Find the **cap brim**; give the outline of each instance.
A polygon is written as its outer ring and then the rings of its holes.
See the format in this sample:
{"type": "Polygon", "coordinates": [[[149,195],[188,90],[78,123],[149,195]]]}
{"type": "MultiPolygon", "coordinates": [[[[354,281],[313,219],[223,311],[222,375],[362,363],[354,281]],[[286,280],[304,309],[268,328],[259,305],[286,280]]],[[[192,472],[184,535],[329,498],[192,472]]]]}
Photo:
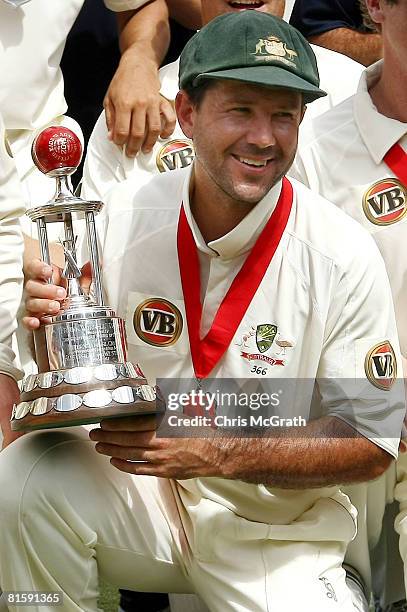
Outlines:
{"type": "Polygon", "coordinates": [[[288,89],[293,91],[297,91],[303,94],[305,103],[309,103],[328,94],[326,92],[286,69],[273,65],[263,65],[261,66],[246,67],[200,74],[195,77],[193,84],[196,85],[200,81],[206,79],[221,79],[236,80],[259,85],[276,88],[288,89]]]}

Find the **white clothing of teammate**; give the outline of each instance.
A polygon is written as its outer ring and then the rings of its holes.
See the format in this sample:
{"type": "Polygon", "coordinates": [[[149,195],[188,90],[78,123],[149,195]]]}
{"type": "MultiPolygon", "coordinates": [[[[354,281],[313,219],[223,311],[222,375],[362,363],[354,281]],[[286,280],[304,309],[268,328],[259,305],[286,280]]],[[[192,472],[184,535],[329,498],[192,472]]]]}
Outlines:
{"type": "MultiPolygon", "coordinates": [[[[365,70],[361,78],[357,93],[352,97],[317,119],[304,130],[295,161],[290,173],[312,189],[333,202],[367,229],[373,236],[384,259],[393,295],[402,355],[407,356],[407,325],[405,319],[407,296],[405,281],[406,267],[404,259],[400,255],[400,249],[407,238],[407,225],[405,214],[407,210],[407,190],[384,160],[386,153],[397,143],[407,150],[406,124],[381,114],[373,103],[369,91],[379,79],[382,71],[383,60],[365,70]]],[[[405,473],[406,454],[401,453],[397,465],[398,475],[394,466],[376,483],[368,483],[366,493],[359,490],[360,499],[367,496],[369,500],[367,521],[360,530],[357,540],[350,546],[349,563],[359,568],[368,586],[370,582],[370,563],[368,557],[360,564],[362,552],[368,542],[371,549],[378,543],[382,526],[382,519],[385,505],[393,502],[396,477],[399,482],[405,473]]],[[[377,587],[384,599],[383,605],[403,598],[404,588],[401,580],[399,586],[393,582],[387,593],[382,583],[377,587]]],[[[391,559],[391,574],[395,573],[399,558],[396,546],[387,552],[391,559]]],[[[399,484],[396,493],[401,499],[405,485],[399,484]]]]}
{"type": "MultiPolygon", "coordinates": [[[[53,181],[41,174],[34,165],[31,158],[31,145],[34,133],[50,124],[61,124],[73,130],[82,138],[81,129],[73,119],[65,116],[67,108],[63,88],[63,80],[60,63],[67,36],[85,0],[31,0],[18,7],[0,0],[0,72],[2,76],[0,90],[0,107],[7,132],[7,137],[14,157],[26,202],[27,208],[47,202],[53,195],[55,188],[53,181]]],[[[116,12],[140,8],[148,0],[105,0],[105,6],[116,12]]],[[[22,220],[24,232],[29,236],[33,235],[34,224],[27,218],[22,220]]]]}

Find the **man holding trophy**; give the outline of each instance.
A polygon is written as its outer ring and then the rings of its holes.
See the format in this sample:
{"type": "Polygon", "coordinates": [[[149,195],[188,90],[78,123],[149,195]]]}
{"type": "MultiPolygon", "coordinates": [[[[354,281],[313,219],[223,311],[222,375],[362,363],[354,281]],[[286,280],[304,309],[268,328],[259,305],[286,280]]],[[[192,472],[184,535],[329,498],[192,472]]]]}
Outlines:
{"type": "Polygon", "coordinates": [[[16,441],[0,456],[0,484],[9,494],[0,504],[5,527],[0,533],[0,586],[4,592],[60,592],[65,611],[96,611],[99,574],[116,586],[145,591],[197,592],[211,610],[355,610],[342,565],[347,544],[355,535],[355,510],[339,485],[373,479],[383,473],[396,455],[404,410],[402,389],[398,395],[399,350],[388,282],[380,255],[368,234],[334,207],[285,177],[295,154],[298,130],[306,104],[322,96],[314,55],[305,39],[285,22],[265,13],[246,11],[221,16],[202,29],[187,45],[180,60],[180,90],[176,104],[178,119],[186,136],[194,141],[196,158],[192,167],[158,176],[140,188],[130,180],[112,191],[101,234],[104,296],[99,296],[92,216],[98,204],[79,203],[87,218],[96,307],[103,298],[126,322],[129,357],[87,365],[75,361],[79,346],[94,344],[82,335],[78,342],[76,321],[86,330],[83,301],[67,194],[55,198],[49,209],[32,212],[44,224],[54,213],[64,220],[67,291],[61,314],[50,266],[35,261],[29,270],[27,322],[34,328],[44,318],[48,365],[35,380],[25,381],[28,397],[14,410],[13,427],[31,429],[65,424],[61,415],[72,414],[71,425],[85,405],[84,420],[103,420],[91,433],[69,429],[33,432],[16,441]],[[200,432],[201,437],[163,437],[157,427],[158,403],[142,395],[146,382],[139,370],[126,378],[122,367],[137,357],[147,380],[192,378],[199,387],[206,378],[255,380],[261,385],[282,379],[318,379],[318,397],[311,414],[311,398],[298,397],[287,413],[305,415],[307,424],[271,435],[269,430],[248,438],[209,427],[200,432]],[[112,379],[90,390],[79,375],[90,368],[94,384],[101,365],[112,379]],[[134,391],[118,418],[104,411],[130,392],[116,390],[122,386],[134,391]],[[105,401],[89,406],[88,393],[103,391],[105,401]],[[57,317],[61,335],[48,331],[57,317]],[[67,394],[64,384],[79,385],[67,394]],[[80,295],[80,316],[74,302],[80,295]],[[257,52],[259,40],[269,42],[257,52]],[[60,402],[63,394],[77,398],[60,402]]]}

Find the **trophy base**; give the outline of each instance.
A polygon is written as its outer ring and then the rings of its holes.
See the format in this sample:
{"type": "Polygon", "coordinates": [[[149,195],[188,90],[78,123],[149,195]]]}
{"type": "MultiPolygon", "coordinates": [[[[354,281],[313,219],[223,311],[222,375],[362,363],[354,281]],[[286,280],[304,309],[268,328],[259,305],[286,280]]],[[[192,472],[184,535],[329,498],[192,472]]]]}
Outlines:
{"type": "Polygon", "coordinates": [[[165,407],[163,402],[158,400],[153,402],[144,402],[134,403],[125,407],[121,405],[114,405],[103,408],[88,408],[82,407],[78,409],[73,413],[61,413],[51,409],[49,413],[41,416],[36,416],[30,413],[21,419],[12,421],[11,427],[13,431],[22,431],[26,432],[43,429],[71,427],[79,426],[89,424],[97,424],[103,419],[109,419],[121,417],[125,417],[145,415],[157,415],[165,412],[165,407]]]}
{"type": "Polygon", "coordinates": [[[13,408],[11,427],[13,431],[30,431],[38,429],[68,427],[100,422],[102,419],[111,418],[159,414],[165,412],[165,404],[156,388],[148,385],[140,370],[129,362],[125,364],[104,364],[93,367],[53,371],[27,377],[23,383],[22,401],[13,408]]]}

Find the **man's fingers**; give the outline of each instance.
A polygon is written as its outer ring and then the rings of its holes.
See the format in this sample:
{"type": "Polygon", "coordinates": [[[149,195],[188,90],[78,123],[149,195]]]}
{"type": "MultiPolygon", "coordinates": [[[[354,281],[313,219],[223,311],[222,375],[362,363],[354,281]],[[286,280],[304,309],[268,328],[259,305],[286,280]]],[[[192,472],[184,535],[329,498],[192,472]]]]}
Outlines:
{"type": "Polygon", "coordinates": [[[145,461],[151,463],[157,463],[156,451],[152,451],[147,449],[130,447],[117,446],[113,444],[99,443],[96,444],[95,449],[98,453],[108,456],[129,461],[145,461]]]}
{"type": "Polygon", "coordinates": [[[159,136],[161,131],[161,119],[159,106],[156,104],[150,106],[147,112],[146,133],[144,141],[142,148],[143,153],[150,153],[159,136]]]}
{"type": "Polygon", "coordinates": [[[176,117],[175,110],[173,106],[170,101],[165,98],[161,96],[160,103],[161,126],[161,130],[160,135],[162,139],[168,138],[172,135],[175,129],[176,123],[176,117]]]}
{"type": "Polygon", "coordinates": [[[29,317],[30,316],[34,315],[38,317],[41,317],[45,315],[56,315],[59,311],[61,307],[60,302],[52,300],[45,299],[31,298],[26,299],[26,309],[29,317]]]}
{"type": "Polygon", "coordinates": [[[120,107],[115,107],[114,118],[114,122],[112,126],[112,138],[114,143],[119,146],[123,146],[128,140],[129,134],[131,127],[131,122],[132,118],[131,107],[123,103],[120,107]]]}
{"type": "Polygon", "coordinates": [[[157,449],[157,450],[166,447],[165,438],[156,438],[156,431],[143,431],[139,432],[131,431],[119,431],[115,432],[109,431],[105,431],[99,428],[96,428],[89,433],[90,439],[105,444],[109,444],[125,447],[130,447],[157,449]]]}
{"type": "Polygon", "coordinates": [[[33,259],[24,264],[24,273],[26,281],[25,289],[30,280],[39,281],[46,283],[51,280],[53,285],[65,286],[66,282],[61,275],[61,269],[55,265],[49,265],[38,259],[33,259]]]}
{"type": "Polygon", "coordinates": [[[163,466],[158,465],[149,463],[141,463],[128,461],[121,459],[116,458],[112,458],[110,461],[111,465],[123,472],[136,475],[147,475],[151,476],[164,477],[165,473],[163,466]]]}
{"type": "Polygon", "coordinates": [[[31,297],[41,298],[49,300],[63,300],[66,296],[66,291],[63,287],[53,284],[45,284],[35,280],[28,280],[25,286],[25,290],[27,295],[27,300],[31,299],[31,297]]]}
{"type": "Polygon", "coordinates": [[[38,259],[33,259],[25,264],[24,269],[24,274],[27,279],[35,279],[44,281],[48,281],[51,277],[53,273],[53,267],[38,259]]]}
{"type": "Polygon", "coordinates": [[[136,416],[101,420],[100,428],[105,431],[132,431],[136,432],[147,431],[156,431],[160,421],[155,415],[151,416],[136,416]]]}
{"type": "Polygon", "coordinates": [[[38,329],[40,325],[40,321],[38,318],[27,316],[26,316],[22,318],[22,322],[25,328],[31,331],[38,329]]]}
{"type": "Polygon", "coordinates": [[[25,287],[26,293],[25,306],[27,314],[23,319],[24,325],[29,329],[37,329],[40,323],[40,319],[44,316],[55,315],[60,311],[61,306],[60,301],[64,299],[66,295],[66,290],[62,287],[45,283],[35,280],[28,280],[25,287]]]}
{"type": "Polygon", "coordinates": [[[106,123],[108,133],[108,137],[111,141],[113,139],[114,119],[114,108],[109,99],[105,98],[104,102],[104,106],[106,123]]]}
{"type": "Polygon", "coordinates": [[[126,145],[125,153],[129,157],[135,157],[140,150],[146,136],[147,120],[146,111],[147,105],[144,103],[139,103],[138,108],[133,109],[131,117],[131,124],[126,145]]]}

